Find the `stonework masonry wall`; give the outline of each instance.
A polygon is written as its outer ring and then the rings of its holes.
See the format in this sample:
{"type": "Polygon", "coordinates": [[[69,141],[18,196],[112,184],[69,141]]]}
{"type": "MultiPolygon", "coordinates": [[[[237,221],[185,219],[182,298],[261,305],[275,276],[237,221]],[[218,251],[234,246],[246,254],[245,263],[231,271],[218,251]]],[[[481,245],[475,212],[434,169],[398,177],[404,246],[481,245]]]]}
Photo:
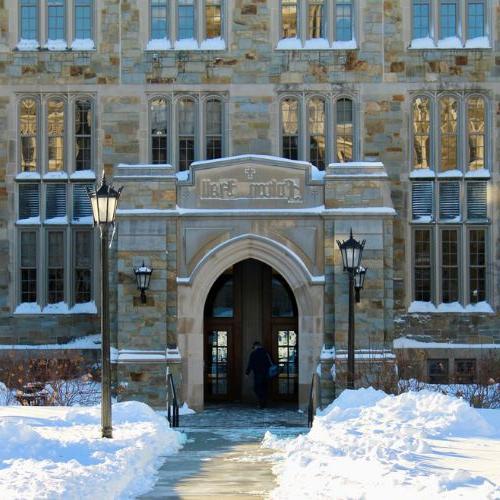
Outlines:
{"type": "MultiPolygon", "coordinates": [[[[119,163],[149,163],[148,98],[156,92],[171,95],[180,92],[215,92],[227,95],[226,138],[228,155],[252,154],[279,155],[279,95],[284,92],[325,92],[354,95],[357,109],[359,159],[382,161],[389,178],[388,200],[383,198],[378,181],[325,182],[325,200],[327,207],[394,205],[397,217],[371,217],[354,225],[348,216],[326,218],[322,221],[325,238],[323,250],[325,283],[324,340],[344,347],[346,340],[346,288],[335,240],[344,236],[351,225],[367,242],[366,261],[369,272],[362,302],[358,308],[357,345],[389,345],[392,337],[410,334],[428,335],[436,339],[477,342],[484,338],[500,344],[500,282],[499,187],[500,125],[500,4],[493,2],[490,21],[492,49],[409,50],[411,35],[410,0],[371,0],[356,2],[358,50],[275,50],[278,39],[278,0],[227,0],[227,51],[146,51],[149,21],[145,0],[96,0],[96,51],[17,51],[17,1],[0,2],[0,343],[31,343],[59,342],[100,331],[97,315],[12,315],[15,308],[16,175],[18,171],[17,100],[21,93],[86,93],[96,96],[97,133],[96,170],[117,175],[119,163]],[[487,93],[493,103],[488,115],[492,129],[491,250],[492,262],[490,273],[493,314],[455,314],[411,315],[406,313],[411,299],[409,234],[410,102],[413,91],[478,90],[487,93]]],[[[141,349],[154,348],[177,343],[177,284],[180,244],[177,218],[167,217],[136,221],[133,217],[119,220],[119,238],[111,253],[111,310],[115,344],[141,349]],[[131,268],[144,258],[156,269],[146,305],[139,304],[131,268]],[[120,313],[126,313],[127,320],[120,321],[120,313]]],[[[168,186],[154,180],[147,183],[132,183],[124,190],[124,203],[137,208],[172,209],[178,204],[175,182],[168,186]]],[[[120,365],[118,372],[130,378],[126,368],[120,365]]]]}

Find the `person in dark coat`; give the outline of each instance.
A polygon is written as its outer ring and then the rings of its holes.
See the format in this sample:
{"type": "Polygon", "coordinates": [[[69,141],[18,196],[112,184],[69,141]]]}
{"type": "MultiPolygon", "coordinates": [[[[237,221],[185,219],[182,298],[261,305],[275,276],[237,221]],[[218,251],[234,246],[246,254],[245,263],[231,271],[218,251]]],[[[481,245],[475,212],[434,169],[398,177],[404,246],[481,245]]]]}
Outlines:
{"type": "Polygon", "coordinates": [[[271,358],[268,352],[263,347],[260,342],[256,341],[253,345],[253,349],[249,357],[248,365],[246,371],[247,377],[252,371],[254,376],[254,391],[258,399],[260,408],[265,408],[267,405],[267,401],[269,369],[272,364],[271,358]]]}

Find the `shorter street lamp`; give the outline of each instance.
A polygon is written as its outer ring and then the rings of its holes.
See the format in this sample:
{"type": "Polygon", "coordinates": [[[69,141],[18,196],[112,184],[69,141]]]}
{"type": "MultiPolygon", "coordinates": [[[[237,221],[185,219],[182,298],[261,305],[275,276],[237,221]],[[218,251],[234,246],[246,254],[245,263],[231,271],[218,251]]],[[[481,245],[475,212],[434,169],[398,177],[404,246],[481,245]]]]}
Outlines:
{"type": "Polygon", "coordinates": [[[142,266],[134,269],[135,277],[136,275],[137,287],[141,293],[141,303],[146,304],[146,298],[145,291],[149,289],[151,276],[154,269],[147,267],[143,260],[142,266]]]}
{"type": "Polygon", "coordinates": [[[343,262],[343,270],[348,273],[349,279],[349,305],[348,328],[348,367],[347,388],[354,389],[355,368],[354,347],[355,328],[354,315],[354,298],[356,290],[356,302],[359,302],[359,292],[363,287],[366,273],[366,269],[361,264],[362,256],[366,240],[360,242],[353,238],[351,227],[350,234],[350,239],[342,241],[336,240],[341,253],[343,262]]]}
{"type": "Polygon", "coordinates": [[[114,227],[116,211],[122,188],[116,190],[112,185],[108,185],[104,173],[101,184],[95,191],[87,190],[93,213],[94,225],[98,225],[100,230],[101,248],[100,260],[101,266],[101,324],[102,346],[102,384],[101,407],[101,415],[102,437],[107,438],[112,438],[111,391],[110,335],[109,306],[109,282],[108,259],[108,246],[112,243],[113,233],[111,235],[111,241],[108,245],[109,231],[110,227],[114,227]]]}

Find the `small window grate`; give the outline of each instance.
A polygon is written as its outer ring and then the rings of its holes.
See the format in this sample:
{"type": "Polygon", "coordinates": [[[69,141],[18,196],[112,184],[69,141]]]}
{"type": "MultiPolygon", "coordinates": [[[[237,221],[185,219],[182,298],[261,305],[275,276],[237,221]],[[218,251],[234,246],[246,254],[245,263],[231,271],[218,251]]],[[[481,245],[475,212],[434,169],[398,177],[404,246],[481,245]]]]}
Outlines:
{"type": "Polygon", "coordinates": [[[52,219],[66,216],[66,184],[48,184],[46,190],[46,219],[52,219]]]}
{"type": "Polygon", "coordinates": [[[37,217],[39,216],[39,184],[23,184],[19,186],[19,219],[27,219],[37,217]]]}
{"type": "Polygon", "coordinates": [[[441,220],[460,220],[460,184],[456,181],[451,182],[443,182],[440,184],[439,195],[439,214],[441,220]]]}
{"type": "Polygon", "coordinates": [[[426,219],[431,220],[433,213],[433,181],[427,181],[423,182],[412,182],[412,216],[413,220],[418,220],[422,221],[426,219]]]}
{"type": "Polygon", "coordinates": [[[88,217],[92,217],[92,210],[90,200],[87,193],[86,189],[87,187],[91,188],[91,186],[87,186],[82,184],[75,184],[73,188],[73,220],[78,220],[82,218],[88,217]]]}
{"type": "Polygon", "coordinates": [[[468,219],[487,219],[487,181],[482,181],[480,182],[471,182],[467,183],[467,215],[468,219]]]}

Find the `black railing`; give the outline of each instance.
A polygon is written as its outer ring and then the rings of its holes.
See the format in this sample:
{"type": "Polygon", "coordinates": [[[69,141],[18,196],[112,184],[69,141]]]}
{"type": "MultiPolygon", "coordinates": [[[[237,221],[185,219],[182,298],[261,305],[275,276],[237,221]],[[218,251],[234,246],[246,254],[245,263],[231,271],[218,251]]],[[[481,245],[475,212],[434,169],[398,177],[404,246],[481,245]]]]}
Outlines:
{"type": "Polygon", "coordinates": [[[308,409],[308,427],[312,427],[313,422],[316,412],[317,408],[320,407],[320,378],[317,373],[313,373],[310,389],[308,409]]]}
{"type": "Polygon", "coordinates": [[[173,376],[170,372],[167,375],[167,418],[172,428],[179,427],[179,407],[176,392],[173,376]]]}

